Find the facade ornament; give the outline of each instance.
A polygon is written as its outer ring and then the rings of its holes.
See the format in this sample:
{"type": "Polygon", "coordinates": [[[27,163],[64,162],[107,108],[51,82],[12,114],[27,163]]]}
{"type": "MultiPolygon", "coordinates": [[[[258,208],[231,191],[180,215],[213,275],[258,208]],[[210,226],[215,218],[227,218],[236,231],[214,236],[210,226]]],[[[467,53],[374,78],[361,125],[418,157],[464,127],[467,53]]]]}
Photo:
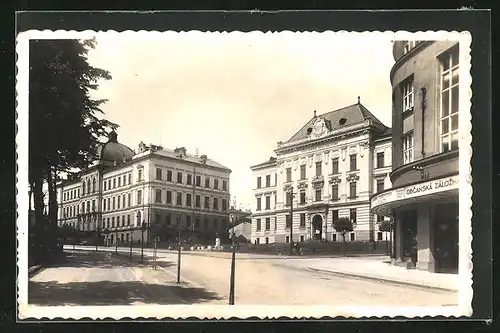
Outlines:
{"type": "Polygon", "coordinates": [[[325,120],[322,118],[318,118],[314,123],[312,129],[312,131],[310,135],[311,138],[318,138],[324,136],[328,131],[325,120]]]}
{"type": "Polygon", "coordinates": [[[298,186],[297,186],[299,190],[303,190],[308,188],[308,182],[306,181],[302,181],[300,182],[299,182],[298,186]]]}
{"type": "Polygon", "coordinates": [[[342,147],[340,150],[341,154],[340,152],[341,155],[342,161],[345,161],[346,157],[347,147],[342,147]]]}
{"type": "Polygon", "coordinates": [[[308,156],[309,167],[311,167],[312,166],[313,156],[312,154],[308,156]]]}
{"type": "Polygon", "coordinates": [[[293,166],[295,171],[297,170],[298,164],[298,158],[295,158],[293,162],[293,166]]]}
{"type": "Polygon", "coordinates": [[[359,180],[359,175],[357,174],[349,174],[346,178],[347,181],[350,182],[356,181],[359,180]]]}
{"type": "Polygon", "coordinates": [[[286,185],[284,185],[283,190],[286,192],[292,192],[293,190],[293,186],[288,184],[286,185]]]}
{"type": "Polygon", "coordinates": [[[329,151],[325,151],[324,154],[324,162],[327,166],[328,162],[330,153],[329,151]]]}
{"type": "Polygon", "coordinates": [[[341,178],[337,176],[332,176],[334,175],[330,176],[329,183],[333,185],[335,185],[341,183],[341,178]]]}
{"type": "Polygon", "coordinates": [[[324,179],[323,175],[318,175],[320,176],[315,176],[313,177],[311,182],[313,186],[313,188],[319,188],[323,187],[324,183],[324,179]]]}
{"type": "Polygon", "coordinates": [[[359,153],[362,158],[364,155],[364,153],[367,147],[368,147],[368,143],[366,142],[362,142],[364,143],[359,144],[359,153]]]}

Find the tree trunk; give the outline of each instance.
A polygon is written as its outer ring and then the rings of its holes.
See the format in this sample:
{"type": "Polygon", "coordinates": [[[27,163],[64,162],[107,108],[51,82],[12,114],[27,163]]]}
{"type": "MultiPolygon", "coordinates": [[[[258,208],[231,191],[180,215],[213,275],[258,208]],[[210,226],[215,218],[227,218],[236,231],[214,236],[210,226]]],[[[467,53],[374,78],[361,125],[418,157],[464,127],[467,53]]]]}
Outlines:
{"type": "Polygon", "coordinates": [[[56,175],[55,171],[50,171],[47,178],[49,196],[48,197],[48,206],[49,210],[48,214],[49,218],[49,224],[53,230],[57,228],[57,219],[58,207],[57,202],[56,175]]]}
{"type": "Polygon", "coordinates": [[[345,237],[345,233],[342,234],[343,240],[344,255],[346,258],[347,254],[346,248],[345,237]]]}
{"type": "Polygon", "coordinates": [[[43,216],[43,179],[40,173],[37,173],[34,178],[33,183],[33,197],[35,221],[33,236],[34,237],[30,240],[32,252],[33,260],[33,264],[37,264],[41,261],[45,259],[46,255],[45,228],[45,222],[43,216]]]}

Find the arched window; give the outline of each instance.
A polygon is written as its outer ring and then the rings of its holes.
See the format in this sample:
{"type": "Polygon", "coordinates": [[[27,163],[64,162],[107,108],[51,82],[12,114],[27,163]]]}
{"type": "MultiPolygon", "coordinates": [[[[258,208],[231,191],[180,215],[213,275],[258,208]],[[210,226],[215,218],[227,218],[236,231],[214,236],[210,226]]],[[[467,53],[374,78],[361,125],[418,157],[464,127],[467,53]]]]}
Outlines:
{"type": "Polygon", "coordinates": [[[92,181],[92,192],[95,193],[96,189],[96,181],[95,176],[92,181]]]}
{"type": "Polygon", "coordinates": [[[86,193],[85,188],[86,190],[86,184],[84,179],[82,186],[82,193],[85,194],[86,193]]]}

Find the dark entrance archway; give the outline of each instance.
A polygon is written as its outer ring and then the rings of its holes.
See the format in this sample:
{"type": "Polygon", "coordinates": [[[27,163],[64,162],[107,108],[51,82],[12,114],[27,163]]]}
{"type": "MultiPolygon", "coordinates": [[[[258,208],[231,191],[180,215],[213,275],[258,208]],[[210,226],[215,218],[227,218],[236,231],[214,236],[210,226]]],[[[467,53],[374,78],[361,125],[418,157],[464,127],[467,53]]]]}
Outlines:
{"type": "Polygon", "coordinates": [[[317,240],[321,240],[322,239],[323,223],[321,215],[315,215],[313,218],[312,223],[313,239],[317,240]]]}

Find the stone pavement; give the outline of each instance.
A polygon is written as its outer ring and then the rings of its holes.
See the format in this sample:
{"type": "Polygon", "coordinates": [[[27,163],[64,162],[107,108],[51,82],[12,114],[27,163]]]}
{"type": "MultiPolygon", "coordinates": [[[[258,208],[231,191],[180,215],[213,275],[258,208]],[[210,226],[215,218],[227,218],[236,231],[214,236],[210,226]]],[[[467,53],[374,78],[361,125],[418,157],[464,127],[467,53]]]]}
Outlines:
{"type": "Polygon", "coordinates": [[[335,274],[360,278],[370,279],[385,282],[419,286],[438,289],[454,291],[458,291],[459,287],[459,278],[458,274],[433,273],[415,269],[408,269],[390,264],[388,256],[380,257],[364,257],[324,258],[320,260],[311,260],[308,264],[309,269],[319,271],[329,272],[335,274]]]}

